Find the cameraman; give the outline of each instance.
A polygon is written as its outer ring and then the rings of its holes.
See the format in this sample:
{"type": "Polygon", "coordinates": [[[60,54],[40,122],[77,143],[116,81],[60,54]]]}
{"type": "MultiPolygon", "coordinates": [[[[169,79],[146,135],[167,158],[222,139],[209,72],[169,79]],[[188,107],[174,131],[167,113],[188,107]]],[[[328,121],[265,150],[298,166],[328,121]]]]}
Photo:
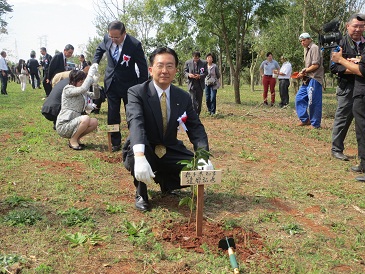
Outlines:
{"type": "MultiPolygon", "coordinates": [[[[331,60],[343,66],[354,74],[355,74],[355,79],[353,91],[353,113],[355,120],[355,125],[356,135],[358,146],[358,157],[360,160],[360,165],[350,168],[354,171],[364,173],[365,167],[365,77],[365,55],[362,51],[360,62],[355,58],[349,58],[345,59],[342,55],[342,47],[339,52],[332,52],[331,60]]],[[[357,14],[357,20],[361,22],[356,26],[362,32],[364,29],[365,14],[357,14]]],[[[365,174],[361,175],[363,176],[356,177],[357,181],[365,182],[365,174]]]]}
{"type": "MultiPolygon", "coordinates": [[[[347,156],[343,154],[344,146],[344,140],[354,117],[352,112],[353,102],[353,93],[355,78],[355,76],[352,72],[342,65],[336,63],[332,63],[330,68],[332,73],[338,75],[338,86],[336,91],[336,95],[338,103],[337,109],[335,115],[332,134],[332,147],[331,152],[332,156],[340,160],[347,161],[349,160],[347,156]]],[[[357,19],[358,14],[352,14],[346,24],[347,33],[338,44],[342,49],[344,58],[353,58],[360,59],[362,51],[364,47],[365,40],[363,36],[364,26],[364,22],[357,19]]]]}

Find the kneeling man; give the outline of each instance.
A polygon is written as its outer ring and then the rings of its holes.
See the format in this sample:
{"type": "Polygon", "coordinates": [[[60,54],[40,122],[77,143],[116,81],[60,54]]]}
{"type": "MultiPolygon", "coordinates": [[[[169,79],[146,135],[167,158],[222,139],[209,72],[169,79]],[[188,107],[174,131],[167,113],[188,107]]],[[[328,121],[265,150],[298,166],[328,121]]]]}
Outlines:
{"type": "Polygon", "coordinates": [[[135,205],[138,210],[145,211],[150,209],[147,192],[147,184],[154,181],[160,185],[162,193],[167,193],[180,188],[180,172],[184,165],[176,164],[181,160],[191,160],[194,154],[186,148],[182,141],[177,139],[179,123],[184,123],[187,135],[195,150],[199,148],[209,149],[207,134],[196,112],[194,111],[189,93],[171,84],[177,71],[178,57],[175,51],[169,48],[158,48],[151,55],[149,59],[150,63],[149,70],[152,79],[128,89],[128,103],[126,107],[127,122],[130,133],[123,148],[123,154],[124,164],[134,177],[134,182],[136,189],[136,196],[135,205]]]}

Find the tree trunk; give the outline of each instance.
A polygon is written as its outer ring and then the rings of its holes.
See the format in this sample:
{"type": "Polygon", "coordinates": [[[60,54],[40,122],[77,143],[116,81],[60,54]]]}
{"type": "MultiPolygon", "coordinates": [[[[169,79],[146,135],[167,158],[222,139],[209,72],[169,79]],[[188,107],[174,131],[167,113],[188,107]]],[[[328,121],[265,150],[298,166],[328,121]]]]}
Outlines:
{"type": "Polygon", "coordinates": [[[240,88],[239,90],[240,84],[240,74],[236,72],[233,76],[232,74],[233,77],[232,77],[234,88],[235,99],[235,103],[240,104],[241,104],[240,97],[240,88]]]}

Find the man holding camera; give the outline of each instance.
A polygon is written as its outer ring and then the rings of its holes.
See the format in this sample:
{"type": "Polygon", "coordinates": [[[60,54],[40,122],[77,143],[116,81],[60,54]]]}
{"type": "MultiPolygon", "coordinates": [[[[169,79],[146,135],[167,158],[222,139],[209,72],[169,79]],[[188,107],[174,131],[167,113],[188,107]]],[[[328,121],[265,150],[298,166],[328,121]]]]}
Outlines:
{"type": "Polygon", "coordinates": [[[301,70],[297,78],[301,78],[303,82],[297,93],[295,100],[296,111],[300,122],[297,126],[308,126],[310,125],[314,128],[320,128],[322,115],[322,90],[324,71],[322,63],[322,56],[319,47],[313,43],[311,36],[307,33],[302,33],[299,37],[301,44],[305,50],[305,68],[301,70]],[[307,108],[309,108],[309,113],[308,115],[307,108]]]}
{"type": "MultiPolygon", "coordinates": [[[[341,47],[339,52],[332,52],[332,61],[343,66],[354,74],[355,74],[355,79],[353,91],[353,113],[355,120],[355,125],[356,135],[358,146],[358,157],[360,160],[360,165],[352,167],[351,169],[356,172],[364,173],[365,169],[365,77],[365,55],[363,51],[361,54],[361,59],[351,58],[344,58],[342,55],[343,50],[341,47]]],[[[365,22],[365,14],[357,14],[356,18],[359,22],[354,27],[358,29],[362,32],[364,31],[365,22]]],[[[356,177],[357,181],[365,182],[365,173],[361,176],[356,177]]]]}
{"type": "MultiPolygon", "coordinates": [[[[347,156],[343,154],[344,146],[344,140],[354,117],[352,112],[353,104],[353,93],[355,78],[355,74],[342,65],[337,63],[332,62],[330,71],[338,76],[338,85],[336,93],[338,104],[335,115],[332,134],[332,148],[331,150],[332,156],[340,160],[346,161],[350,160],[347,156]]],[[[349,59],[354,59],[355,62],[361,58],[361,53],[364,48],[365,39],[364,39],[363,34],[365,23],[357,19],[358,14],[352,14],[346,24],[347,34],[340,40],[339,45],[342,49],[343,57],[349,59]]]]}

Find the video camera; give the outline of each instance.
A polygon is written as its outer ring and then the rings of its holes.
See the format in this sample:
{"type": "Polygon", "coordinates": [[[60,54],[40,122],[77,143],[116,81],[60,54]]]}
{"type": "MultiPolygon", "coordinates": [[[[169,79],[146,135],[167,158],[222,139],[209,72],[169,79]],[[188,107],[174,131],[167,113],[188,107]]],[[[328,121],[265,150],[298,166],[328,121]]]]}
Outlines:
{"type": "Polygon", "coordinates": [[[342,34],[339,30],[340,22],[338,18],[336,18],[331,21],[327,23],[322,26],[322,30],[317,30],[313,27],[311,26],[312,30],[318,33],[318,42],[322,50],[336,48],[338,47],[338,44],[342,38],[342,34]]]}

